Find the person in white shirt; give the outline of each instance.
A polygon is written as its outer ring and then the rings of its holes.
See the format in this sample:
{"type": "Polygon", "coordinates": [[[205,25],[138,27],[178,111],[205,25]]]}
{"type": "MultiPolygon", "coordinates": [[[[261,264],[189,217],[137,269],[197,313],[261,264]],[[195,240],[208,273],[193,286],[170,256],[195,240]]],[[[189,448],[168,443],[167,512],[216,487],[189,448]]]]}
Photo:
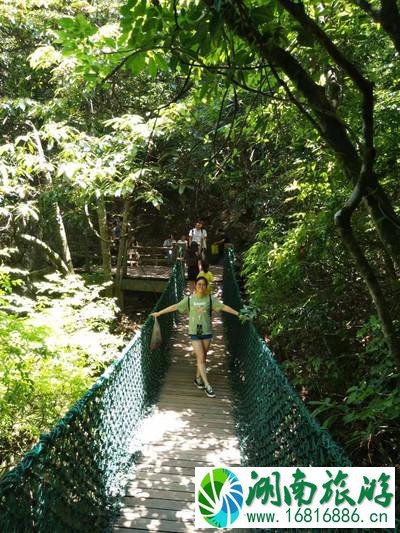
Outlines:
{"type": "Polygon", "coordinates": [[[203,224],[201,221],[197,221],[194,228],[190,230],[189,235],[189,247],[193,241],[198,244],[200,256],[205,259],[205,257],[207,246],[207,231],[203,228],[203,224]]]}
{"type": "Polygon", "coordinates": [[[187,243],[186,236],[184,235],[182,235],[180,239],[177,242],[177,258],[181,259],[184,258],[186,250],[188,245],[187,243]]]}
{"type": "Polygon", "coordinates": [[[163,247],[166,248],[165,253],[165,257],[167,261],[168,264],[172,264],[174,259],[174,249],[176,245],[175,237],[171,234],[163,243],[163,247]]]}

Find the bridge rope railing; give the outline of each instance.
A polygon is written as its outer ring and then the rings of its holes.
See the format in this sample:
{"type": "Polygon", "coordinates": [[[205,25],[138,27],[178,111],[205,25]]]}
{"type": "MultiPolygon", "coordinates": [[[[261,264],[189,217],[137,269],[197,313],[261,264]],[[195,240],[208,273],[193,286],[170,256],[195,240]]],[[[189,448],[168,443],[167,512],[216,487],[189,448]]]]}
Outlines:
{"type": "MultiPolygon", "coordinates": [[[[329,433],[319,425],[311,415],[283,372],[272,353],[251,322],[246,322],[238,326],[237,319],[225,314],[224,321],[233,391],[233,409],[241,451],[243,465],[260,466],[351,466],[351,462],[340,447],[333,441],[329,433]]],[[[228,248],[225,252],[223,298],[225,303],[237,309],[241,308],[243,304],[236,277],[234,265],[235,260],[233,250],[228,248]]]]}
{"type": "MultiPolygon", "coordinates": [[[[131,443],[143,418],[157,399],[162,381],[168,366],[168,342],[173,326],[173,314],[164,317],[160,324],[164,341],[161,347],[155,350],[149,350],[153,320],[148,318],[137,335],[131,341],[120,356],[57,424],[51,432],[41,436],[40,440],[15,468],[6,474],[0,481],[0,532],[7,533],[105,532],[110,528],[118,508],[118,501],[126,481],[126,477],[135,460],[131,450],[131,443]]],[[[178,262],[174,267],[168,285],[154,309],[159,309],[177,302],[183,297],[184,279],[182,267],[178,262]]]]}

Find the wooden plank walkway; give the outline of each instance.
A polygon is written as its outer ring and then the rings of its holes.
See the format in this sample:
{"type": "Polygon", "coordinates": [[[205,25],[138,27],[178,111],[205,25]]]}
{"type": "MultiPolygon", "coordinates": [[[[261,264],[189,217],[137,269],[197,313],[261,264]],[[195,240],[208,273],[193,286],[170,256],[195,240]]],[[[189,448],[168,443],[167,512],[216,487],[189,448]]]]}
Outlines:
{"type": "Polygon", "coordinates": [[[133,449],[142,447],[142,459],[127,485],[120,516],[112,531],[121,533],[151,531],[170,532],[194,532],[194,466],[238,466],[240,462],[238,443],[234,433],[234,424],[231,414],[231,396],[225,362],[224,345],[221,319],[219,315],[213,318],[214,328],[214,337],[208,357],[209,379],[217,394],[217,398],[208,398],[205,393],[194,386],[195,360],[187,333],[187,320],[182,320],[172,339],[171,357],[172,362],[161,393],[160,401],[153,415],[146,420],[141,431],[142,443],[134,442],[133,449]]]}
{"type": "MultiPolygon", "coordinates": [[[[168,281],[170,277],[171,273],[171,267],[166,265],[139,265],[141,266],[128,267],[127,272],[127,278],[150,279],[159,279],[168,281]]],[[[223,268],[222,266],[212,265],[210,268],[215,278],[216,283],[222,281],[223,268]]],[[[115,269],[112,270],[115,272],[115,269]]]]}

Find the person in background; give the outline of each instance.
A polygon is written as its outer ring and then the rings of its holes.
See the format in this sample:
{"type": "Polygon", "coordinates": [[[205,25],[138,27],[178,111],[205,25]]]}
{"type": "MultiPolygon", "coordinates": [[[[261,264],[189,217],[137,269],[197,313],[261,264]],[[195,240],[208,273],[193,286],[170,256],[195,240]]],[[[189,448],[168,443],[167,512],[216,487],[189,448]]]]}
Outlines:
{"type": "Polygon", "coordinates": [[[174,237],[171,233],[170,235],[165,241],[164,239],[163,246],[164,248],[168,248],[165,251],[165,257],[168,264],[172,264],[174,260],[174,247],[176,244],[176,242],[174,237]]]}
{"type": "Polygon", "coordinates": [[[190,230],[189,235],[189,247],[193,241],[198,244],[200,257],[205,258],[207,247],[207,231],[203,227],[203,222],[199,220],[196,223],[194,228],[190,230]]]}
{"type": "Polygon", "coordinates": [[[185,257],[185,253],[188,245],[187,244],[186,236],[184,235],[183,234],[177,242],[177,257],[178,259],[182,259],[185,257]]]}
{"type": "Polygon", "coordinates": [[[120,238],[121,234],[121,228],[119,222],[117,218],[115,218],[113,222],[111,233],[113,239],[117,240],[120,238]]]}
{"type": "Polygon", "coordinates": [[[185,258],[187,269],[187,278],[190,284],[188,284],[193,286],[196,279],[200,270],[199,269],[199,261],[198,246],[197,242],[192,242],[190,246],[186,249],[185,258]]]}
{"type": "Polygon", "coordinates": [[[121,235],[121,229],[119,221],[117,217],[113,217],[112,224],[110,234],[110,248],[112,260],[112,266],[116,266],[118,251],[119,240],[121,235]]]}
{"type": "Polygon", "coordinates": [[[207,231],[205,228],[205,224],[203,220],[200,220],[202,232],[203,232],[203,237],[201,253],[201,257],[204,259],[206,259],[207,255],[207,231]]]}
{"type": "Polygon", "coordinates": [[[207,261],[202,259],[200,262],[201,269],[197,277],[198,280],[200,277],[204,277],[208,282],[206,293],[208,295],[212,293],[212,283],[214,279],[214,278],[213,274],[209,271],[209,265],[207,261]]]}

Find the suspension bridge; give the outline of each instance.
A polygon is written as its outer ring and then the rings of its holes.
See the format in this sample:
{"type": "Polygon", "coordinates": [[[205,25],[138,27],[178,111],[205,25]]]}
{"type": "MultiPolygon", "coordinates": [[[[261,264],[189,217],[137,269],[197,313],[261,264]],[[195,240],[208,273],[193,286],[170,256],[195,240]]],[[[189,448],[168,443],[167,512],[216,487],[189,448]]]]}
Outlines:
{"type": "MultiPolygon", "coordinates": [[[[239,324],[236,318],[223,313],[223,323],[216,318],[215,340],[209,362],[211,381],[217,392],[217,399],[209,399],[192,384],[194,373],[194,357],[190,352],[184,323],[171,314],[160,317],[163,345],[151,351],[150,342],[153,320],[150,316],[120,356],[48,434],[44,435],[23,460],[0,481],[0,532],[5,533],[35,532],[48,533],[69,532],[194,531],[194,467],[211,465],[292,466],[349,466],[350,462],[342,450],[311,416],[276,362],[272,354],[252,323],[239,324]]],[[[223,281],[223,301],[236,309],[243,307],[235,275],[233,250],[226,250],[223,281]]],[[[159,309],[177,302],[184,296],[185,282],[181,266],[178,262],[172,270],[168,284],[154,309],[159,309]]]]}

